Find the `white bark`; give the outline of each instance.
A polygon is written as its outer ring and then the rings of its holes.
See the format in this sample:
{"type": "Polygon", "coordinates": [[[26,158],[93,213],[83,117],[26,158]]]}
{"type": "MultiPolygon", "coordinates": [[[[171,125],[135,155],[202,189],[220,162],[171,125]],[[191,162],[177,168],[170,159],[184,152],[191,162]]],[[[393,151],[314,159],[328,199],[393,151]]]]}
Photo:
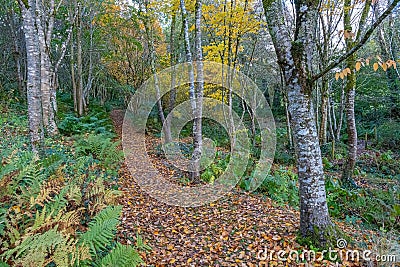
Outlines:
{"type": "Polygon", "coordinates": [[[36,30],[35,19],[35,0],[30,0],[27,7],[21,0],[19,3],[22,14],[23,28],[26,46],[27,64],[27,92],[28,114],[30,138],[33,152],[37,155],[42,139],[43,141],[42,120],[41,93],[40,90],[40,53],[38,45],[38,38],[36,30]]]}
{"type": "Polygon", "coordinates": [[[203,98],[204,80],[203,68],[202,41],[201,23],[202,15],[202,0],[197,0],[195,10],[195,34],[196,32],[195,40],[196,62],[197,75],[196,86],[197,91],[196,94],[196,105],[194,123],[193,127],[194,141],[194,149],[193,153],[192,158],[194,165],[193,178],[198,178],[200,175],[199,167],[200,169],[200,160],[202,153],[202,120],[203,98]]]}
{"type": "Polygon", "coordinates": [[[291,42],[289,31],[284,23],[281,1],[264,0],[263,3],[269,30],[274,44],[279,63],[282,68],[288,97],[288,109],[289,109],[297,159],[300,199],[300,231],[303,237],[312,237],[316,242],[324,245],[327,241],[327,236],[331,235],[331,222],[328,212],[326,197],[323,167],[312,100],[312,83],[306,78],[310,73],[313,47],[314,33],[317,19],[318,1],[296,1],[297,21],[295,35],[295,40],[291,42]]]}
{"type": "Polygon", "coordinates": [[[36,0],[36,25],[40,55],[40,86],[42,94],[43,123],[43,125],[48,135],[52,136],[58,133],[58,129],[55,120],[55,110],[53,104],[55,100],[53,95],[55,95],[55,90],[53,82],[53,69],[50,57],[50,48],[54,22],[54,0],[49,1],[49,11],[46,15],[44,2],[40,0],[36,0]]]}
{"type": "Polygon", "coordinates": [[[145,6],[146,16],[144,19],[144,24],[146,32],[147,38],[147,43],[149,51],[150,57],[150,65],[152,74],[154,78],[157,98],[157,102],[158,112],[163,128],[165,140],[166,143],[170,143],[172,141],[170,125],[166,123],[166,119],[164,114],[161,97],[158,77],[156,69],[156,56],[155,51],[153,33],[152,22],[148,20],[150,15],[148,7],[148,3],[146,0],[144,4],[145,6]]]}

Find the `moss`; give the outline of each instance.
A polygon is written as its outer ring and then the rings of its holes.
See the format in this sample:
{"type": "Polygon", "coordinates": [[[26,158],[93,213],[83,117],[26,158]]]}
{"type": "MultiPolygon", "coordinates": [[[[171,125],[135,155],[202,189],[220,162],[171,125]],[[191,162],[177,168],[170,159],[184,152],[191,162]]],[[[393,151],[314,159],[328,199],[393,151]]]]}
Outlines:
{"type": "Polygon", "coordinates": [[[28,10],[29,6],[28,0],[22,0],[22,1],[24,5],[28,10]]]}
{"type": "Polygon", "coordinates": [[[337,239],[344,239],[349,242],[350,238],[343,231],[333,224],[325,228],[321,229],[314,225],[313,231],[309,231],[307,236],[303,236],[301,232],[298,233],[296,241],[301,245],[314,249],[321,250],[331,248],[337,248],[337,239]]]}
{"type": "Polygon", "coordinates": [[[304,50],[304,44],[302,42],[298,41],[292,41],[291,45],[292,45],[291,49],[292,55],[294,58],[301,58],[303,54],[304,50]]]}
{"type": "Polygon", "coordinates": [[[272,4],[275,0],[264,0],[262,1],[264,9],[267,10],[272,4]]]}

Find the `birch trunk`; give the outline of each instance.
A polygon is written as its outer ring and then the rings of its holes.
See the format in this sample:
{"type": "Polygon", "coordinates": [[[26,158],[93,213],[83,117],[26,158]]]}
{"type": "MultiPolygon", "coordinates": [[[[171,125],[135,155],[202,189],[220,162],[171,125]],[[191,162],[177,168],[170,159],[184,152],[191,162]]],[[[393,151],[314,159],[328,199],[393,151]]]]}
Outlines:
{"type": "Polygon", "coordinates": [[[37,156],[38,154],[39,148],[43,139],[42,114],[41,100],[40,83],[40,52],[38,46],[37,47],[38,41],[35,22],[35,0],[29,0],[26,7],[22,0],[19,3],[22,14],[22,21],[26,47],[27,65],[27,94],[28,112],[29,128],[32,150],[37,156]]]}
{"type": "Polygon", "coordinates": [[[14,8],[12,7],[9,17],[10,25],[9,23],[11,33],[12,35],[14,51],[13,52],[13,57],[15,61],[16,71],[16,76],[18,84],[18,91],[22,97],[25,93],[24,79],[24,75],[21,62],[23,55],[20,46],[19,30],[18,30],[16,25],[15,24],[16,16],[14,8]]]}
{"type": "MultiPolygon", "coordinates": [[[[189,66],[189,96],[194,120],[193,129],[194,149],[192,157],[192,165],[191,169],[192,175],[192,179],[198,179],[199,175],[199,167],[198,163],[201,156],[202,147],[202,143],[201,120],[200,121],[196,119],[198,112],[198,108],[197,104],[202,104],[202,100],[199,101],[196,96],[195,84],[193,64],[193,60],[191,50],[189,36],[189,29],[187,16],[188,16],[186,9],[184,0],[180,0],[180,5],[183,23],[184,38],[185,44],[186,60],[189,66]]],[[[196,2],[196,25],[200,15],[198,9],[198,2],[196,2]]],[[[202,43],[196,42],[196,53],[198,53],[198,45],[202,43]]],[[[199,28],[196,28],[196,36],[198,33],[199,28]]]]}
{"type": "Polygon", "coordinates": [[[83,90],[83,73],[82,50],[82,12],[81,3],[77,3],[77,23],[76,21],[77,29],[76,43],[77,49],[77,53],[76,57],[77,61],[77,74],[76,72],[77,79],[76,86],[76,90],[75,94],[76,98],[75,100],[77,108],[77,112],[78,116],[82,116],[84,113],[86,108],[83,90]]]}
{"type": "Polygon", "coordinates": [[[329,87],[328,82],[325,77],[322,79],[321,94],[321,114],[320,129],[319,133],[320,143],[322,145],[326,144],[327,140],[328,111],[329,91],[329,87]]]}
{"type": "Polygon", "coordinates": [[[202,117],[203,99],[204,79],[203,68],[202,41],[201,23],[202,15],[202,0],[196,0],[195,9],[195,42],[196,64],[197,75],[196,86],[197,91],[196,94],[196,106],[194,122],[193,128],[194,138],[194,149],[192,159],[194,165],[194,169],[192,173],[192,178],[197,180],[200,176],[200,161],[202,153],[202,117]]]}
{"type": "Polygon", "coordinates": [[[318,15],[318,1],[296,1],[296,23],[295,40],[291,41],[289,30],[285,24],[281,1],[263,0],[263,4],[269,31],[272,38],[280,66],[283,72],[288,98],[288,108],[290,115],[297,161],[300,199],[300,233],[302,237],[309,239],[319,246],[326,246],[333,242],[334,229],[329,216],[326,198],[324,174],[315,118],[312,97],[313,83],[309,80],[311,57],[314,47],[313,43],[318,15]]]}
{"type": "Polygon", "coordinates": [[[153,30],[151,24],[152,22],[148,20],[150,15],[148,7],[148,1],[145,1],[145,6],[146,16],[144,19],[144,24],[147,37],[147,43],[150,55],[150,65],[152,74],[154,78],[157,97],[157,102],[158,112],[163,128],[165,140],[165,143],[169,143],[172,141],[170,125],[166,123],[166,117],[165,119],[162,103],[159,84],[158,77],[155,64],[156,60],[155,56],[155,51],[153,34],[153,30]]]}
{"type": "Polygon", "coordinates": [[[45,16],[44,3],[40,0],[36,0],[36,24],[38,43],[40,54],[40,87],[42,96],[43,124],[47,134],[51,136],[58,134],[58,129],[55,121],[54,98],[55,90],[52,78],[53,78],[53,74],[52,65],[50,57],[50,44],[53,30],[54,18],[54,0],[49,1],[49,17],[45,16]]]}
{"type": "Polygon", "coordinates": [[[341,132],[343,121],[345,105],[345,93],[343,83],[342,84],[341,96],[340,105],[339,120],[338,125],[336,131],[336,140],[339,141],[340,141],[341,136],[341,132]]]}
{"type": "MultiPolygon", "coordinates": [[[[356,62],[357,54],[354,53],[346,59],[346,67],[350,69],[350,74],[347,75],[345,90],[346,97],[345,108],[347,126],[348,142],[348,154],[341,178],[343,185],[347,187],[357,187],[352,177],[354,172],[357,158],[357,141],[358,143],[355,115],[354,111],[355,105],[356,76],[354,71],[356,62]]],[[[366,0],[364,6],[358,25],[358,29],[355,39],[351,35],[347,38],[345,38],[346,50],[347,52],[353,49],[356,42],[360,39],[361,33],[364,30],[370,8],[371,2],[373,0],[366,0]]],[[[344,30],[353,34],[351,19],[352,21],[351,12],[353,4],[351,0],[344,0],[344,30]]]]}
{"type": "MultiPolygon", "coordinates": [[[[175,44],[175,32],[176,20],[176,16],[175,12],[172,16],[171,28],[170,35],[170,66],[174,69],[171,73],[171,87],[169,103],[169,111],[170,111],[175,107],[176,97],[176,88],[175,90],[176,82],[176,74],[175,69],[174,67],[176,63],[175,44]]],[[[170,123],[168,119],[167,123],[170,123]]]]}

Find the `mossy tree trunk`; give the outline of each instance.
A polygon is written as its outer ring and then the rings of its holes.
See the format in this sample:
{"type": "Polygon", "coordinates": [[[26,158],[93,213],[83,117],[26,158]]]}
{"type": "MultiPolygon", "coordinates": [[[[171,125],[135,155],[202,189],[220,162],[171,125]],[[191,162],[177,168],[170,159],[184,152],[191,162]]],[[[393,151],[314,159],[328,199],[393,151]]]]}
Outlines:
{"type": "Polygon", "coordinates": [[[282,70],[288,97],[288,104],[294,140],[294,144],[297,156],[297,161],[300,197],[300,233],[302,237],[312,241],[316,246],[323,247],[330,245],[331,237],[336,235],[329,216],[326,198],[325,183],[322,160],[312,98],[312,94],[314,83],[310,80],[311,72],[311,65],[314,47],[315,34],[318,16],[319,1],[296,1],[296,28],[292,42],[283,13],[281,1],[264,0],[263,4],[269,30],[276,52],[279,64],[282,70]]]}
{"type": "MultiPolygon", "coordinates": [[[[355,67],[358,54],[354,53],[346,59],[346,67],[351,71],[348,74],[346,79],[345,90],[346,97],[345,108],[347,126],[348,142],[348,154],[341,178],[342,184],[346,187],[355,187],[357,186],[353,179],[353,175],[356,164],[357,156],[357,144],[358,140],[357,135],[356,122],[354,108],[355,108],[356,80],[355,67]]],[[[365,27],[371,4],[371,0],[366,0],[358,25],[357,33],[353,33],[351,11],[354,4],[351,0],[345,0],[343,12],[344,33],[346,48],[347,52],[353,49],[356,43],[358,42],[365,27]]]]}

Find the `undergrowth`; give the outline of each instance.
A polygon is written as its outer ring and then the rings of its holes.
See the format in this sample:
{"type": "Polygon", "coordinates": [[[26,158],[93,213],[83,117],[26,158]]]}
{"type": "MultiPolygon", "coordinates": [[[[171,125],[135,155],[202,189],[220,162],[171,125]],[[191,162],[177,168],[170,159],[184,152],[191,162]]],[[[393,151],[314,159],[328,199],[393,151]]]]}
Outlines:
{"type": "Polygon", "coordinates": [[[0,148],[2,159],[0,166],[0,266],[139,266],[142,262],[138,250],[149,250],[148,246],[141,241],[134,246],[129,246],[119,243],[115,235],[120,222],[121,208],[118,204],[118,199],[121,194],[116,183],[118,178],[117,171],[122,159],[121,152],[116,148],[119,144],[112,141],[111,125],[103,115],[98,117],[94,114],[76,121],[67,116],[63,118],[64,126],[73,121],[67,128],[59,128],[70,133],[73,137],[60,136],[55,139],[46,139],[40,159],[35,159],[29,148],[29,139],[27,135],[27,120],[25,115],[11,108],[0,116],[0,132],[2,137],[0,148]],[[88,135],[75,135],[90,128],[97,129],[88,135]],[[104,127],[102,131],[98,130],[100,126],[104,127]],[[86,120],[91,121],[88,125],[86,120]]]}

